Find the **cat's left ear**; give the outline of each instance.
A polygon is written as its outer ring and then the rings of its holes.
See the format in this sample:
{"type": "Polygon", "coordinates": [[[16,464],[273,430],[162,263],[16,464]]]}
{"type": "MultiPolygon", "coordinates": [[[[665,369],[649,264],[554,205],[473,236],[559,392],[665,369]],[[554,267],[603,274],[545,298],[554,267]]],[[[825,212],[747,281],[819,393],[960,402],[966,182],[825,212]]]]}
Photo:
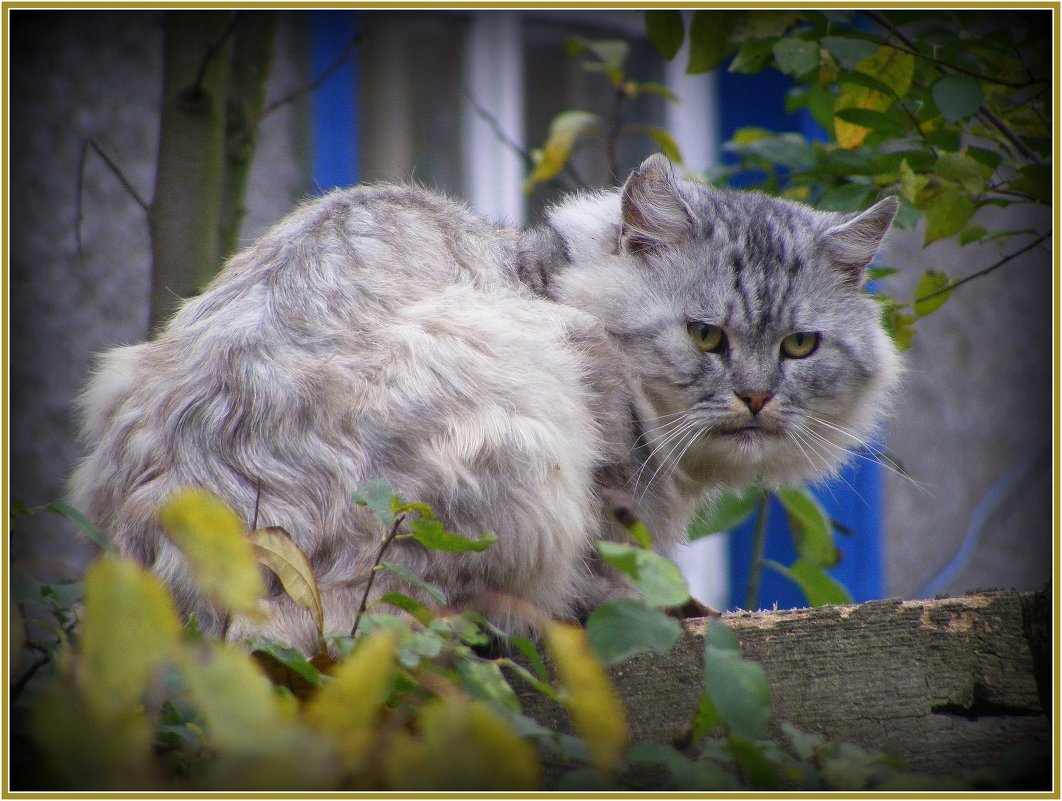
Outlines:
{"type": "Polygon", "coordinates": [[[845,274],[846,281],[859,288],[865,282],[866,268],[880,247],[899,208],[899,200],[891,196],[883,199],[868,209],[846,221],[827,230],[820,236],[820,243],[834,265],[845,274]]]}
{"type": "Polygon", "coordinates": [[[622,222],[621,245],[627,252],[640,254],[665,245],[676,244],[691,237],[695,230],[693,214],[680,192],[674,178],[671,162],[661,154],[655,154],[645,160],[626,182],[621,193],[622,222]]]}

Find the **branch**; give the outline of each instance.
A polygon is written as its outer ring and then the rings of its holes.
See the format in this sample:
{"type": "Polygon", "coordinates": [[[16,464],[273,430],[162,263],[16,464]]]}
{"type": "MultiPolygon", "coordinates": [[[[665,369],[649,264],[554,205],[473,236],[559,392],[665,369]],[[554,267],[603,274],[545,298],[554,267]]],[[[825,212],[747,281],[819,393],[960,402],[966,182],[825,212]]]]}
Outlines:
{"type": "Polygon", "coordinates": [[[241,143],[255,131],[262,121],[284,106],[293,102],[303,94],[312,93],[322,84],[341,66],[352,57],[354,49],[361,43],[362,39],[361,33],[357,33],[349,41],[332,62],[323,69],[321,73],[311,80],[296,87],[281,97],[265,106],[260,113],[251,119],[243,129],[229,139],[228,146],[233,147],[241,143]]]}
{"type": "Polygon", "coordinates": [[[889,45],[896,49],[931,63],[939,67],[969,76],[981,81],[1018,89],[1040,84],[1050,85],[1049,81],[1031,76],[1028,81],[1016,81],[1004,80],[997,77],[985,75],[959,65],[948,62],[918,50],[916,44],[885,18],[881,12],[873,11],[864,12],[899,41],[899,45],[889,45]]]}
{"type": "Polygon", "coordinates": [[[11,701],[17,699],[28,683],[39,670],[50,662],[49,654],[45,653],[28,666],[26,670],[11,686],[11,701]]]}
{"type": "MultiPolygon", "coordinates": [[[[960,67],[937,60],[919,51],[913,41],[889,21],[880,11],[866,11],[867,15],[904,46],[896,48],[934,63],[941,74],[946,75],[953,71],[968,74],[985,81],[1018,88],[1023,88],[1030,85],[1029,83],[1016,84],[972,73],[960,67]]],[[[977,112],[1004,136],[1025,158],[1035,163],[1041,163],[1041,159],[993,112],[983,104],[977,112]]]]}
{"type": "MultiPolygon", "coordinates": [[[[502,128],[498,120],[485,108],[477,100],[466,88],[465,94],[477,115],[486,122],[498,140],[523,159],[526,171],[530,173],[536,165],[534,159],[529,152],[509,137],[502,128]]],[[[574,190],[589,186],[568,159],[564,167],[567,189],[574,190]]]]}
{"type": "Polygon", "coordinates": [[[1050,237],[1050,233],[1042,235],[1024,247],[1006,256],[984,269],[952,283],[946,286],[915,299],[912,303],[918,303],[951,291],[968,282],[986,275],[1005,265],[1012,260],[1034,248],[1050,237]]]}
{"type": "Polygon", "coordinates": [[[350,633],[350,637],[354,638],[366,609],[368,598],[381,562],[385,553],[398,534],[400,526],[407,514],[403,513],[396,517],[389,532],[383,541],[375,557],[359,607],[355,620],[350,633]]]}
{"type": "Polygon", "coordinates": [[[202,91],[202,87],[211,62],[215,59],[225,46],[228,40],[232,35],[240,18],[240,12],[236,11],[231,17],[228,25],[216,42],[210,44],[200,63],[199,69],[193,82],[187,91],[190,96],[198,96],[202,91]]]}
{"type": "Polygon", "coordinates": [[[149,213],[150,209],[149,205],[139,194],[118,166],[94,139],[86,139],[82,144],[76,182],[76,226],[75,231],[78,255],[83,256],[81,229],[83,218],[83,202],[84,174],[87,161],[88,152],[90,148],[95,151],[118,179],[124,188],[145,213],[149,213]]]}

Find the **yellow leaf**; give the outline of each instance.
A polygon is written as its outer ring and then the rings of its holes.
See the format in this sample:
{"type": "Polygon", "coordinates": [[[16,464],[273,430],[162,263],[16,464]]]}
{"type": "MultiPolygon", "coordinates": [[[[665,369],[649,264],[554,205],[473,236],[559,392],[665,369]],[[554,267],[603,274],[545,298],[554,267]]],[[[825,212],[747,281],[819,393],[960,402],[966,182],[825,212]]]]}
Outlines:
{"type": "Polygon", "coordinates": [[[249,654],[223,643],[212,643],[198,652],[186,651],[182,666],[182,673],[191,698],[203,720],[206,743],[217,758],[212,769],[213,781],[227,787],[272,789],[327,786],[336,774],[331,748],[324,740],[299,725],[291,709],[291,700],[279,694],[258,668],[249,654]]]}
{"type": "Polygon", "coordinates": [[[564,703],[570,715],[576,732],[587,742],[595,768],[607,774],[615,771],[620,764],[628,741],[628,731],[625,710],[603,667],[591,649],[583,629],[575,625],[553,621],[544,630],[546,644],[565,691],[564,703]]]}
{"type": "Polygon", "coordinates": [[[420,714],[418,738],[403,732],[393,740],[382,758],[388,789],[411,791],[467,791],[534,790],[540,785],[539,767],[533,746],[516,735],[506,722],[482,702],[439,697],[427,703],[420,714]]]}
{"type": "Polygon", "coordinates": [[[305,709],[305,722],[312,728],[328,736],[338,744],[347,768],[355,772],[361,769],[375,736],[374,726],[380,707],[390,693],[395,673],[396,651],[401,633],[392,629],[381,629],[362,638],[354,650],[337,668],[332,678],[308,703],[305,709]]]}
{"type": "Polygon", "coordinates": [[[141,708],[128,707],[103,713],[71,682],[51,684],[34,700],[30,715],[30,732],[43,757],[43,775],[36,775],[35,780],[53,789],[98,790],[143,790],[152,783],[149,771],[151,760],[152,731],[141,708]]]}
{"type": "Polygon", "coordinates": [[[542,149],[534,154],[536,162],[535,167],[525,182],[525,189],[529,191],[536,184],[549,180],[563,169],[569,157],[576,138],[581,134],[591,131],[599,125],[599,117],[588,112],[578,111],[566,111],[557,115],[551,123],[548,138],[542,149]]]}
{"type": "MultiPolygon", "coordinates": [[[[869,76],[888,89],[889,93],[850,81],[842,82],[834,109],[835,113],[851,108],[857,108],[881,112],[887,111],[898,97],[902,98],[909,89],[914,69],[914,60],[912,55],[884,46],[857,63],[854,71],[869,76]]],[[[870,129],[834,117],[835,134],[839,147],[851,150],[861,146],[870,133],[870,129]]]]}
{"type": "Polygon", "coordinates": [[[115,556],[104,556],[91,563],[85,574],[82,680],[89,702],[105,717],[137,706],[154,671],[171,656],[178,641],[181,625],[171,597],[159,580],[131,561],[115,556]]]}
{"type": "Polygon", "coordinates": [[[160,511],[160,525],[185,556],[192,571],[204,593],[223,608],[236,613],[260,617],[263,613],[258,603],[265,589],[262,577],[243,523],[227,504],[212,494],[198,489],[187,489],[177,492],[160,511]]]}
{"type": "Polygon", "coordinates": [[[287,531],[280,527],[266,527],[251,532],[249,538],[259,561],[276,574],[289,597],[296,603],[309,611],[313,617],[319,635],[324,633],[324,610],[316,578],[309,560],[287,531]]]}

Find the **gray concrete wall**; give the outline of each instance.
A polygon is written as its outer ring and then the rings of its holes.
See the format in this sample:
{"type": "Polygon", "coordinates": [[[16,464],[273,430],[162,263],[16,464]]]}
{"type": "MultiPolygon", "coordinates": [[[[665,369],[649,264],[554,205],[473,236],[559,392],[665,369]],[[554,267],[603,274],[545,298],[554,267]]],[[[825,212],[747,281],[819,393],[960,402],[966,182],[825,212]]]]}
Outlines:
{"type": "MultiPolygon", "coordinates": [[[[76,192],[82,144],[92,138],[105,149],[140,196],[149,203],[153,195],[162,69],[162,15],[157,12],[12,12],[10,26],[9,301],[9,497],[34,505],[58,499],[77,453],[72,401],[82,385],[94,354],[113,346],[141,341],[146,334],[150,257],[146,215],[99,156],[90,152],[84,170],[80,253],[78,248],[76,192]]],[[[305,100],[264,120],[248,195],[248,212],[241,237],[249,242],[308,192],[305,100]]],[[[50,515],[17,520],[11,541],[14,558],[34,557],[42,571],[73,572],[85,548],[70,544],[70,526],[50,515]]],[[[279,97],[307,80],[303,24],[282,24],[267,98],[279,97]]]]}
{"type": "MultiPolygon", "coordinates": [[[[985,510],[978,547],[967,564],[943,590],[955,594],[978,588],[1039,589],[1052,575],[1052,414],[1055,407],[1052,361],[1053,266],[1050,241],[988,275],[959,287],[939,310],[918,323],[912,347],[906,354],[907,371],[888,432],[887,446],[912,479],[890,474],[887,482],[886,573],[888,594],[913,598],[953,558],[977,519],[975,509],[985,510]]],[[[960,247],[953,241],[938,242],[923,250],[921,230],[893,237],[882,263],[904,269],[886,283],[897,298],[911,299],[917,279],[925,269],[940,269],[956,280],[980,271],[1034,239],[1028,235],[1003,243],[960,247]]],[[[1005,210],[992,209],[978,217],[989,230],[1033,228],[1050,231],[1050,214],[1013,207],[1005,210]]]]}

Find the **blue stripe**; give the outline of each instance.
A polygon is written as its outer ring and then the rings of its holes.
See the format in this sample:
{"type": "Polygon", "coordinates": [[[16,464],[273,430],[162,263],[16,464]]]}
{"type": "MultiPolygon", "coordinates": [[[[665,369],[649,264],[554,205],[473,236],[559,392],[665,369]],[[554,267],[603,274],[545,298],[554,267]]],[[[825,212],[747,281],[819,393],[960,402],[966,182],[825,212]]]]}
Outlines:
{"type": "MultiPolygon", "coordinates": [[[[313,177],[315,185],[322,193],[337,187],[347,186],[357,182],[359,175],[358,149],[357,78],[357,51],[352,57],[336,68],[314,93],[313,132],[313,177]]],[[[312,13],[312,75],[321,75],[349,45],[357,30],[356,13],[349,11],[317,11],[312,13]]]]}

